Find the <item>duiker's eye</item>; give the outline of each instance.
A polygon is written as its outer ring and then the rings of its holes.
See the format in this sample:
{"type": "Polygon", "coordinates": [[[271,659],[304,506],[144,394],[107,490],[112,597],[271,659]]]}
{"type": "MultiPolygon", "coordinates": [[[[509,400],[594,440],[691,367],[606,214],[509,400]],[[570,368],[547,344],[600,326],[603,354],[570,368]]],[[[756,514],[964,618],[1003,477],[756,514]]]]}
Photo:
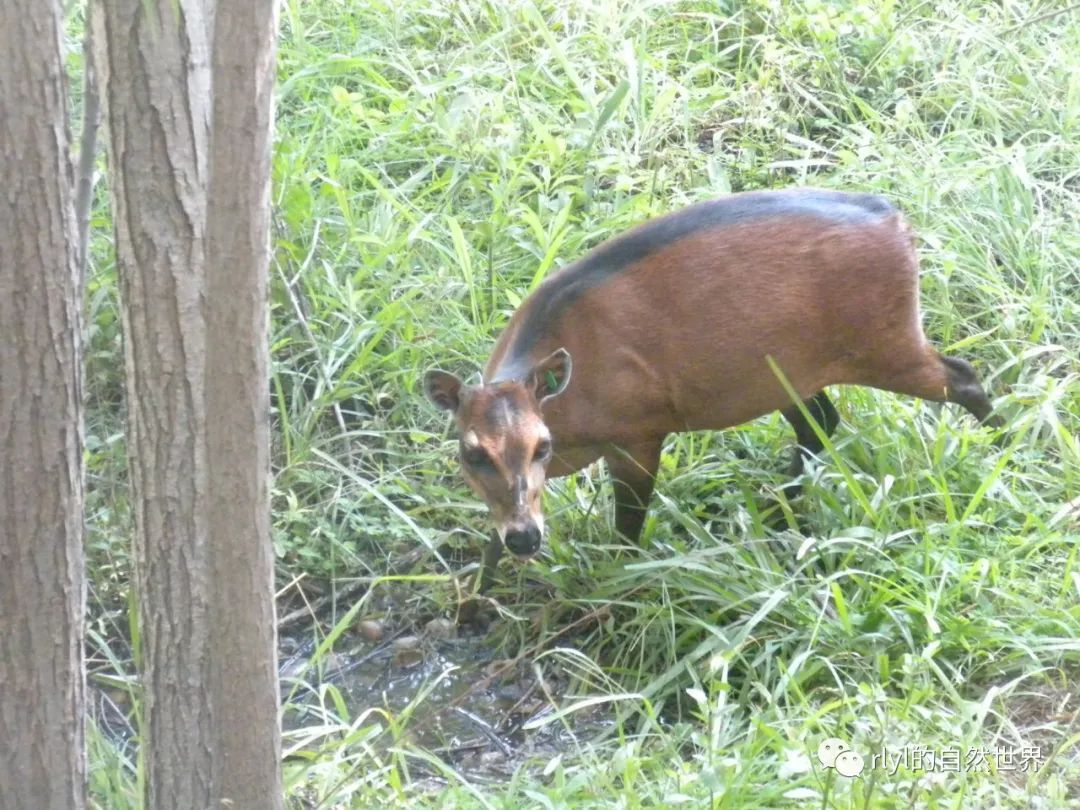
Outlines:
{"type": "Polygon", "coordinates": [[[537,445],[534,452],[534,461],[546,461],[551,456],[552,450],[552,444],[550,439],[542,439],[537,445]]]}
{"type": "Polygon", "coordinates": [[[480,469],[493,467],[492,462],[486,451],[481,448],[470,448],[472,449],[462,450],[461,457],[463,463],[470,467],[480,469]]]}

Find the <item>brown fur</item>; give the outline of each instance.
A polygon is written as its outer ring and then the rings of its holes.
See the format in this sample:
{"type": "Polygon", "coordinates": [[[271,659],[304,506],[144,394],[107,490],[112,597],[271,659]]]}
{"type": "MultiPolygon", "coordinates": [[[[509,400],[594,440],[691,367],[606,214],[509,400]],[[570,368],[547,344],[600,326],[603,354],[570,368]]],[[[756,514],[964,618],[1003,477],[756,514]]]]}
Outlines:
{"type": "Polygon", "coordinates": [[[459,412],[458,423],[460,435],[476,437],[470,445],[483,451],[490,461],[490,466],[482,465],[478,468],[463,464],[462,470],[467,482],[489,505],[495,525],[504,529],[528,520],[542,520],[540,498],[545,478],[544,465],[532,463],[537,444],[550,435],[539,413],[536,401],[521,385],[506,383],[502,385],[471,389],[459,412]],[[523,503],[517,491],[521,477],[525,479],[525,495],[523,503]],[[479,418],[466,418],[475,413],[479,418]]]}
{"type": "MultiPolygon", "coordinates": [[[[457,412],[459,427],[485,436],[493,443],[532,440],[511,437],[485,417],[496,388],[509,392],[536,416],[523,433],[529,437],[545,424],[555,445],[547,477],[563,476],[605,456],[617,484],[617,529],[633,538],[639,533],[664,437],[671,432],[726,428],[781,409],[799,430],[800,415],[765,359],[771,356],[802,399],[809,400],[829,384],[861,384],[935,400],[955,400],[983,419],[991,408],[968,365],[959,359],[941,357],[926,340],[920,322],[917,260],[909,230],[900,215],[880,201],[882,207],[861,218],[809,214],[762,217],[696,229],[650,251],[576,295],[567,307],[538,327],[532,309],[536,294],[525,301],[497,342],[484,372],[484,380],[512,378],[495,386],[485,386],[457,412]],[[573,360],[573,377],[565,391],[539,408],[521,372],[562,347],[573,360]],[[530,331],[527,357],[510,356],[525,323],[530,331]]],[[[567,283],[559,275],[576,273],[573,264],[544,284],[567,283]]],[[[497,493],[484,493],[485,500],[496,510],[497,493]]]]}

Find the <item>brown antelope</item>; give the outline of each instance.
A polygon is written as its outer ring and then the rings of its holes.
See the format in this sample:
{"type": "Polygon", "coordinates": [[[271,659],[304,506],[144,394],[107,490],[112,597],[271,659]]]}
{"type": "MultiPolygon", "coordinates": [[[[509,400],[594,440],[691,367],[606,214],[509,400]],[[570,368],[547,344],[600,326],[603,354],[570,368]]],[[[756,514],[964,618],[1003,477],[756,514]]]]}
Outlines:
{"type": "Polygon", "coordinates": [[[927,340],[920,324],[918,264],[911,233],[899,212],[879,196],[811,189],[740,193],[701,203],[648,222],[608,242],[545,280],[521,305],[498,340],[478,386],[466,385],[449,372],[431,369],[424,378],[425,394],[436,406],[453,414],[460,439],[460,459],[465,480],[489,507],[497,532],[484,559],[489,574],[504,546],[520,559],[539,551],[544,525],[540,496],[547,478],[568,475],[604,457],[614,484],[616,530],[634,541],[641,531],[665,436],[674,432],[729,428],[778,409],[794,428],[797,445],[789,473],[799,476],[805,458],[824,446],[768,362],[771,358],[825,434],[834,432],[839,416],[823,388],[835,384],[858,384],[963,406],[983,422],[993,409],[971,366],[963,359],[940,355],[927,340]]]}

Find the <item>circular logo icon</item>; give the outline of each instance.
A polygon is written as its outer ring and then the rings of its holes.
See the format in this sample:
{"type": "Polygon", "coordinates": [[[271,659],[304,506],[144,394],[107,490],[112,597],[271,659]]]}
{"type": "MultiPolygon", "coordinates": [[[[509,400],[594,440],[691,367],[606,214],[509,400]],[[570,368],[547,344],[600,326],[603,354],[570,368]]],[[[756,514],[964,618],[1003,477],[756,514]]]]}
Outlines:
{"type": "Polygon", "coordinates": [[[864,768],[864,760],[860,754],[852,750],[848,750],[840,753],[835,760],[835,769],[841,776],[852,778],[860,775],[864,768]]]}
{"type": "Polygon", "coordinates": [[[827,738],[821,742],[818,748],[817,755],[820,762],[825,768],[832,768],[840,754],[850,749],[850,745],[838,738],[827,738]]]}

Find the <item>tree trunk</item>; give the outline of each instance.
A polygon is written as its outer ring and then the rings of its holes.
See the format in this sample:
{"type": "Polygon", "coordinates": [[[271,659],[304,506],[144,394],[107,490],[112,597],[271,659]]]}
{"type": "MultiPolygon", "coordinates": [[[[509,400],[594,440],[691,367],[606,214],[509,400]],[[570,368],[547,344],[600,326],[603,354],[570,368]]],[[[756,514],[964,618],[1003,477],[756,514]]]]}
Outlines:
{"type": "Polygon", "coordinates": [[[125,335],[130,461],[136,517],[136,566],[144,690],[143,747],[149,808],[282,807],[272,560],[269,524],[268,348],[269,172],[276,9],[274,1],[106,0],[93,16],[109,138],[110,172],[125,335]]]}
{"type": "Polygon", "coordinates": [[[207,22],[200,0],[107,0],[92,15],[108,136],[110,183],[121,297],[127,386],[128,454],[136,525],[134,553],[140,636],[140,666],[143,691],[140,753],[146,769],[146,806],[156,809],[213,807],[211,770],[214,753],[206,688],[209,601],[205,385],[205,272],[204,251],[210,79],[207,22]]]}
{"type": "Polygon", "coordinates": [[[213,416],[207,424],[211,553],[210,689],[214,703],[213,721],[215,748],[227,754],[215,760],[215,795],[240,807],[281,808],[283,799],[280,773],[279,692],[277,672],[272,549],[269,519],[269,360],[268,299],[270,199],[270,154],[272,141],[276,0],[219,1],[216,14],[213,54],[213,99],[207,243],[207,412],[213,416]]]}
{"type": "Polygon", "coordinates": [[[81,293],[76,253],[77,240],[69,159],[69,130],[62,44],[63,10],[58,0],[13,0],[0,6],[0,50],[5,63],[0,73],[0,289],[0,741],[0,808],[81,808],[85,806],[83,631],[84,594],[82,532],[81,293]]]}

